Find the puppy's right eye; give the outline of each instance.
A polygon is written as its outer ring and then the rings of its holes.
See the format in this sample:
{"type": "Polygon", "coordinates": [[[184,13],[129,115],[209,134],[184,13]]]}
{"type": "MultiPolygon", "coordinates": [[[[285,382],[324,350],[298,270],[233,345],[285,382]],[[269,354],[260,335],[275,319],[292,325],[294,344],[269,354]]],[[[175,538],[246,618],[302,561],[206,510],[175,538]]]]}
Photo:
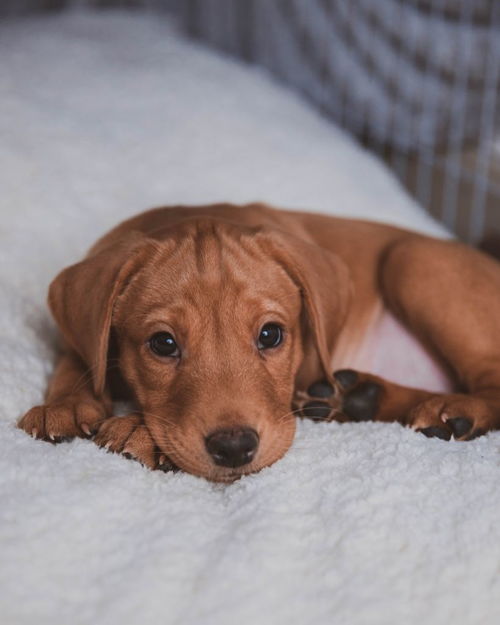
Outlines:
{"type": "Polygon", "coordinates": [[[158,332],[151,336],[149,343],[150,349],[156,354],[163,357],[175,357],[179,356],[179,349],[172,335],[167,332],[158,332]]]}

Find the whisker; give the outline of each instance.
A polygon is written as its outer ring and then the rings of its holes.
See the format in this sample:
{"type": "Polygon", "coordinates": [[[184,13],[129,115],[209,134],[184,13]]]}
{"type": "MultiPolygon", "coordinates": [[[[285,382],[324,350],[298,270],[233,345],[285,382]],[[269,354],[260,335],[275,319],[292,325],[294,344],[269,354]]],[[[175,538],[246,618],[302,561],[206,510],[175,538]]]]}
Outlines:
{"type": "Polygon", "coordinates": [[[84,371],[80,377],[76,380],[71,390],[71,394],[77,393],[87,382],[91,377],[93,372],[97,365],[94,365],[84,371]],[[90,375],[90,378],[87,377],[90,375]]]}
{"type": "Polygon", "coordinates": [[[141,414],[151,416],[165,423],[174,429],[176,429],[180,426],[174,422],[169,419],[163,415],[160,415],[149,411],[145,411],[141,414]]]}
{"type": "MultiPolygon", "coordinates": [[[[97,368],[97,364],[91,367],[90,367],[83,372],[81,376],[77,379],[72,388],[71,393],[73,394],[79,391],[91,380],[93,372],[97,368]]],[[[107,362],[111,362],[115,361],[115,363],[110,366],[108,365],[107,370],[115,369],[119,367],[118,363],[118,359],[111,359],[107,362]]]]}
{"type": "Polygon", "coordinates": [[[302,414],[301,409],[294,409],[282,415],[277,419],[278,423],[282,423],[285,420],[292,416],[302,416],[302,414]]]}

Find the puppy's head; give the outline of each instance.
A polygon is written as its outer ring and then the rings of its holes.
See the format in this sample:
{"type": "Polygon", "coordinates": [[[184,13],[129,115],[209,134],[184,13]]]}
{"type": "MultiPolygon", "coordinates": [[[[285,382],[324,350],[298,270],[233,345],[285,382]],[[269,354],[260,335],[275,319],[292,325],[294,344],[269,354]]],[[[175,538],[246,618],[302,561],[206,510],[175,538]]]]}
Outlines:
{"type": "Polygon", "coordinates": [[[246,228],[215,219],[187,220],[151,239],[137,232],[62,272],[51,285],[49,303],[65,338],[92,370],[95,394],[100,395],[104,390],[110,330],[118,345],[120,370],[141,408],[145,422],[159,448],[180,468],[215,481],[228,481],[276,462],[290,446],[295,432],[295,418],[290,406],[297,380],[304,384],[322,375],[329,377],[329,352],[345,316],[348,296],[348,271],[337,257],[325,250],[283,232],[262,227],[246,228]]]}

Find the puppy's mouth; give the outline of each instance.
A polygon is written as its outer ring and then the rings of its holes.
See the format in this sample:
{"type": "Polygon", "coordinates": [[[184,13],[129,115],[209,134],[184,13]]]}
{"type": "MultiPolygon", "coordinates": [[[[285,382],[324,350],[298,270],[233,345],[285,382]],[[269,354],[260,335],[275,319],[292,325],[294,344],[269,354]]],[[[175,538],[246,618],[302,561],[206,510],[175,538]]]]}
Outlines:
{"type": "Polygon", "coordinates": [[[251,469],[251,468],[243,470],[235,471],[230,471],[223,474],[219,472],[214,474],[206,475],[202,476],[210,481],[218,483],[225,483],[229,484],[234,482],[247,475],[258,472],[262,467],[257,467],[259,468],[251,469]]]}
{"type": "Polygon", "coordinates": [[[270,463],[265,464],[261,462],[258,456],[251,462],[239,467],[229,467],[219,466],[211,461],[206,454],[194,452],[188,455],[183,449],[182,453],[170,446],[170,452],[169,459],[180,470],[216,483],[231,483],[238,480],[242,477],[259,471],[270,463]]]}
{"type": "Polygon", "coordinates": [[[166,455],[173,465],[186,472],[206,479],[213,482],[231,483],[246,475],[255,473],[273,464],[284,456],[293,442],[296,420],[292,416],[275,424],[269,419],[265,422],[261,421],[258,429],[245,424],[211,430],[208,435],[195,430],[184,431],[181,437],[178,433],[168,432],[159,420],[149,420],[148,428],[158,446],[166,455]]]}
{"type": "Polygon", "coordinates": [[[256,473],[280,460],[286,453],[292,444],[295,432],[295,418],[286,429],[282,426],[277,432],[269,433],[262,439],[259,448],[251,461],[241,466],[219,466],[204,449],[190,450],[184,447],[178,448],[174,445],[170,448],[172,461],[182,470],[213,482],[230,484],[245,476],[256,473]]]}

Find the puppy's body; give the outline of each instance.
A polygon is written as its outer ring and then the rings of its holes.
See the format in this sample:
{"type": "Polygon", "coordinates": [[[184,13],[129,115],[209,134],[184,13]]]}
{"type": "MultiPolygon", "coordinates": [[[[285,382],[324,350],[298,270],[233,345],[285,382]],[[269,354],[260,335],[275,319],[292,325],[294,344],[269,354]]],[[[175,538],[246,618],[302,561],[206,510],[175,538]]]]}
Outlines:
{"type": "Polygon", "coordinates": [[[277,211],[258,204],[241,207],[226,205],[160,208],[144,213],[121,224],[96,243],[86,260],[64,271],[52,284],[49,300],[68,347],[51,384],[45,406],[32,409],[19,423],[27,432],[49,439],[96,433],[96,441],[116,451],[129,452],[153,468],[169,459],[185,470],[216,480],[228,480],[276,461],[292,443],[295,423],[292,407],[306,416],[325,419],[397,421],[441,438],[468,438],[500,425],[500,348],[494,345],[500,333],[500,318],[492,312],[500,309],[500,266],[489,258],[461,244],[437,240],[386,225],[296,212],[277,211]],[[109,380],[116,361],[126,387],[138,403],[138,413],[125,418],[110,418],[109,380]],[[166,357],[151,353],[160,335],[178,349],[166,357]],[[269,331],[281,340],[269,346],[269,331]]]}

